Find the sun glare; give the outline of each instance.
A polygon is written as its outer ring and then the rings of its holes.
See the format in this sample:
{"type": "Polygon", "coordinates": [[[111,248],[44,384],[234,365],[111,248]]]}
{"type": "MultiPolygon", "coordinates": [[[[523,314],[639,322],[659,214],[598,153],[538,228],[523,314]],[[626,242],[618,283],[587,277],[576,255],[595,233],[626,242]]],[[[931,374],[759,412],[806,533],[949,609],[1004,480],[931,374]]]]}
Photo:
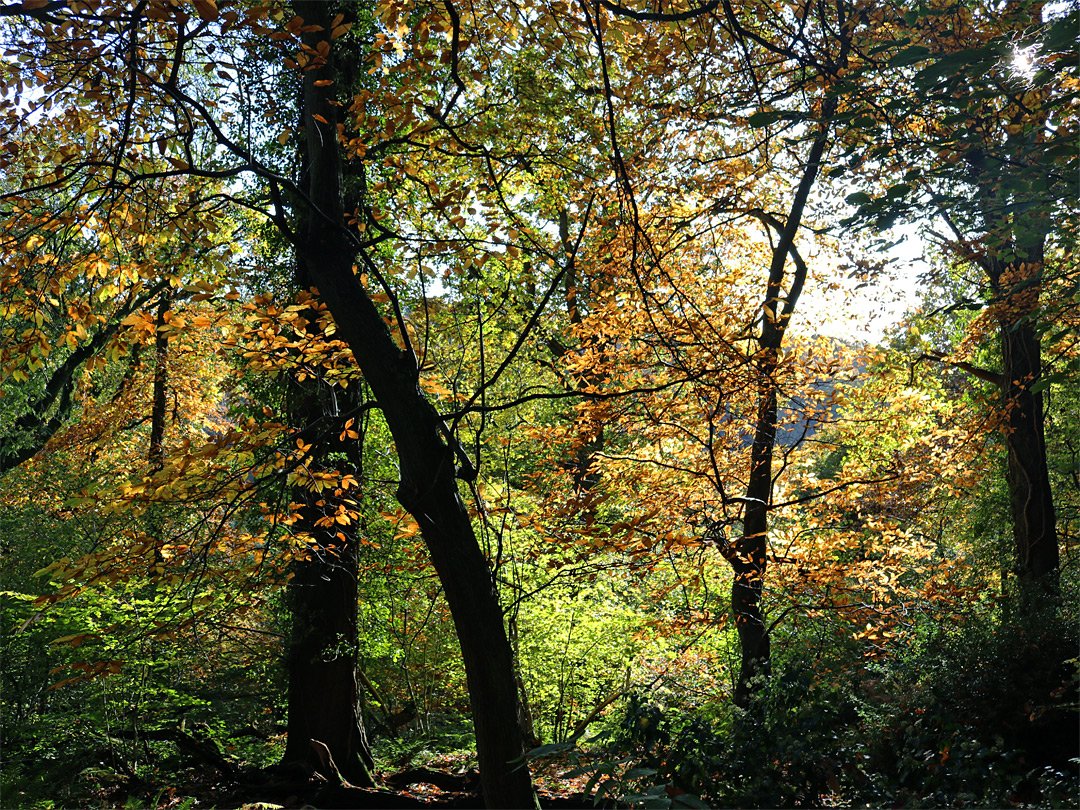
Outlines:
{"type": "Polygon", "coordinates": [[[1012,57],[1009,65],[1011,73],[1025,81],[1029,81],[1033,79],[1038,66],[1038,52],[1041,45],[1037,43],[1025,47],[1013,46],[1012,51],[1012,57]]]}

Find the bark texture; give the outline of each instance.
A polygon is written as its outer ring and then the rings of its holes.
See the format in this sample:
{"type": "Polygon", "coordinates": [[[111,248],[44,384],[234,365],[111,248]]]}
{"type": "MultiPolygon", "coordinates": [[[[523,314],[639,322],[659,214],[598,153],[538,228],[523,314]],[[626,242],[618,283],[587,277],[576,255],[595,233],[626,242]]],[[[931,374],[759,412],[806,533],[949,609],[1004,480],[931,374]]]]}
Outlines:
{"type": "Polygon", "coordinates": [[[1056,593],[1059,562],[1059,545],[1056,527],[1056,517],[1048,468],[1044,427],[1044,397],[1042,391],[1031,390],[1042,374],[1041,343],[1033,317],[1041,285],[1042,256],[1029,254],[1027,262],[1015,262],[1001,268],[991,261],[990,282],[1001,309],[999,333],[1002,362],[1001,392],[1005,418],[1004,430],[1007,449],[1006,479],[1010,497],[1015,550],[1015,565],[1024,599],[1056,593]]]}

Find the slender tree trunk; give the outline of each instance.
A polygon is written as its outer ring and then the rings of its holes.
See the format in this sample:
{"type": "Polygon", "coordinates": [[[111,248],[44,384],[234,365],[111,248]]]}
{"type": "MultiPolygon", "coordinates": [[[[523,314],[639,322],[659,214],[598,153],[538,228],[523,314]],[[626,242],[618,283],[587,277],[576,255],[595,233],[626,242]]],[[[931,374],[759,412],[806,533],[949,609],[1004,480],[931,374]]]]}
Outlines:
{"type": "Polygon", "coordinates": [[[171,296],[167,292],[161,296],[156,312],[155,357],[150,435],[148,456],[151,472],[163,470],[165,460],[164,438],[167,409],[168,370],[168,338],[166,330],[171,306],[171,296]]]}
{"type": "MultiPolygon", "coordinates": [[[[150,475],[160,472],[165,467],[166,453],[164,445],[167,416],[169,342],[166,327],[171,313],[171,295],[166,291],[160,298],[155,317],[156,325],[151,413],[151,428],[149,440],[148,458],[150,475]]],[[[163,552],[163,547],[166,543],[164,505],[159,503],[151,503],[146,514],[146,532],[153,541],[152,577],[163,573],[166,561],[163,552]]]]}
{"type": "Polygon", "coordinates": [[[751,466],[745,497],[743,532],[729,560],[734,572],[731,597],[732,609],[740,642],[741,664],[734,699],[737,705],[747,708],[756,689],[755,676],[767,677],[771,672],[769,635],[760,603],[767,566],[768,511],[772,493],[772,464],[776,433],[777,403],[776,385],[773,378],[776,362],[776,349],[764,350],[759,369],[763,379],[759,389],[759,407],[751,458],[751,466]]]}
{"type": "Polygon", "coordinates": [[[399,465],[398,500],[417,520],[451,610],[463,656],[475,729],[483,795],[488,807],[524,808],[536,805],[529,769],[516,762],[524,753],[512,652],[506,633],[493,575],[476,539],[469,514],[457,491],[454,448],[440,416],[420,388],[417,358],[396,344],[382,316],[360,283],[353,267],[356,251],[344,230],[340,152],[336,124],[337,108],[332,105],[329,87],[315,85],[321,79],[334,79],[328,15],[332,8],[317,2],[295,2],[296,11],[306,22],[322,24],[324,31],[305,33],[305,44],[317,51],[321,42],[328,58],[304,72],[303,105],[307,132],[308,196],[312,209],[305,234],[299,235],[299,250],[323,299],[334,317],[340,337],[345,340],[383,413],[395,442],[399,465]]]}
{"type": "Polygon", "coordinates": [[[763,212],[755,213],[763,223],[778,234],[772,253],[755,364],[758,381],[758,404],[748,481],[743,501],[743,531],[737,542],[723,551],[734,572],[731,601],[740,643],[741,663],[734,699],[738,706],[748,707],[758,686],[757,678],[771,673],[771,646],[761,602],[767,566],[768,540],[768,517],[771,506],[773,483],[773,459],[777,428],[778,388],[776,378],[784,336],[806,280],[807,267],[795,244],[809,194],[817,178],[830,135],[830,120],[836,109],[836,99],[828,99],[823,107],[823,121],[808,153],[807,162],[787,216],[783,222],[763,212]],[[795,265],[789,277],[785,270],[790,260],[795,265]]]}

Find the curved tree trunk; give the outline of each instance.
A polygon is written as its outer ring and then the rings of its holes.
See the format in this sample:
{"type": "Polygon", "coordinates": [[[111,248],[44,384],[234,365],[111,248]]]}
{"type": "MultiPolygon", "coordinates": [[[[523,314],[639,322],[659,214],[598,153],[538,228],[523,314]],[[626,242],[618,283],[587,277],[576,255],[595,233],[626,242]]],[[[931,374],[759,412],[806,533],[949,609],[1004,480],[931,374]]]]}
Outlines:
{"type": "Polygon", "coordinates": [[[476,539],[469,514],[457,491],[454,449],[440,416],[420,388],[416,356],[400,348],[353,270],[356,251],[344,229],[341,166],[335,111],[328,86],[316,86],[320,80],[333,78],[328,4],[296,1],[296,12],[308,22],[321,24],[324,30],[305,33],[305,43],[317,54],[320,43],[328,57],[304,72],[303,105],[307,132],[308,198],[311,210],[306,231],[298,236],[298,251],[336,323],[339,336],[350,346],[360,370],[382,410],[395,443],[400,471],[397,499],[417,520],[451,610],[463,656],[476,735],[483,794],[488,807],[517,808],[536,806],[529,770],[516,762],[525,753],[511,647],[508,641],[493,575],[476,539]]]}

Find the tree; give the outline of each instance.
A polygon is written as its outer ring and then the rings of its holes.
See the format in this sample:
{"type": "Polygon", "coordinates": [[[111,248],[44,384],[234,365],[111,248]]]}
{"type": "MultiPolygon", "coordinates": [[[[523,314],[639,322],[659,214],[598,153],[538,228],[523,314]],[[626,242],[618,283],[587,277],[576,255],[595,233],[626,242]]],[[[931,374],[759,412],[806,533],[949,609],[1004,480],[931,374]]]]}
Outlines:
{"type": "Polygon", "coordinates": [[[1055,280],[1046,272],[1064,234],[1055,221],[1075,209],[1076,119],[1071,110],[1076,91],[1066,76],[1076,57],[1071,50],[1077,12],[1062,13],[1040,3],[1014,2],[992,15],[979,15],[962,6],[890,14],[887,20],[897,39],[893,47],[879,51],[872,67],[864,68],[867,89],[888,87],[885,106],[866,99],[868,115],[854,122],[872,139],[890,133],[870,154],[904,175],[875,200],[862,191],[848,198],[876,222],[890,222],[899,217],[937,218],[946,232],[932,231],[930,236],[959,259],[981,270],[980,302],[964,301],[964,305],[985,308],[975,328],[997,332],[1000,369],[976,368],[962,352],[924,357],[950,363],[994,384],[1000,391],[1001,428],[1007,451],[1006,481],[1010,495],[1017,572],[1024,602],[1035,606],[1055,594],[1060,555],[1053,494],[1047,465],[1044,394],[1049,383],[1043,371],[1044,287],[1055,280]],[[903,75],[907,83],[897,85],[887,74],[903,75]],[[1031,58],[1030,71],[1019,62],[1031,58]]]}
{"type": "MultiPolygon", "coordinates": [[[[533,806],[529,772],[511,763],[523,753],[514,665],[492,574],[473,532],[471,520],[457,490],[457,475],[469,481],[476,473],[441,417],[419,387],[418,361],[402,323],[399,345],[353,268],[357,258],[374,279],[382,278],[372,247],[348,230],[342,195],[342,147],[336,124],[340,117],[334,96],[334,40],[348,30],[324,3],[297,3],[298,16],[277,39],[299,43],[305,123],[308,172],[297,185],[269,170],[241,141],[247,134],[231,135],[227,114],[216,108],[214,81],[204,82],[191,69],[196,57],[214,66],[209,36],[235,30],[257,38],[276,33],[262,24],[268,9],[222,10],[208,2],[195,5],[196,18],[183,9],[153,2],[130,8],[77,9],[55,4],[5,7],[5,16],[18,15],[31,26],[24,35],[40,37],[51,55],[40,62],[50,87],[58,86],[73,100],[89,103],[100,120],[116,120],[120,125],[80,152],[58,152],[42,162],[61,171],[38,186],[24,182],[21,194],[49,191],[76,208],[89,192],[71,181],[80,172],[94,179],[106,196],[114,183],[134,190],[159,177],[229,177],[252,171],[264,181],[262,199],[274,205],[266,214],[294,243],[389,426],[400,463],[399,501],[416,517],[443,584],[459,635],[471,694],[485,799],[493,807],[533,806]],[[303,207],[305,214],[290,225],[280,204],[283,190],[303,207]],[[85,54],[96,36],[105,40],[105,46],[85,54]],[[154,157],[147,147],[157,145],[162,157],[154,157]]],[[[60,92],[53,103],[67,100],[60,92]]]]}
{"type": "MultiPolygon", "coordinates": [[[[754,218],[765,227],[771,245],[755,353],[750,357],[758,399],[744,496],[732,496],[718,475],[713,482],[723,514],[736,503],[742,506],[740,539],[728,544],[722,530],[727,518],[715,518],[706,536],[712,538],[733,569],[732,608],[740,638],[742,663],[734,698],[739,705],[749,705],[755,676],[769,673],[769,633],[760,605],[768,561],[768,515],[772,507],[779,385],[777,377],[785,333],[807,279],[808,269],[796,246],[808,201],[833,138],[834,120],[842,93],[838,78],[846,69],[860,19],[843,3],[798,9],[792,20],[765,5],[738,13],[726,3],[721,14],[708,5],[683,13],[649,13],[605,3],[603,9],[641,29],[643,22],[690,23],[682,39],[700,38],[711,63],[723,57],[739,60],[747,76],[731,72],[700,76],[698,91],[686,105],[686,118],[697,128],[714,125],[718,135],[702,138],[696,131],[690,137],[701,146],[694,159],[726,161],[732,166],[729,177],[717,184],[713,201],[675,223],[676,232],[697,221],[706,222],[719,216],[754,218]],[[776,198],[755,199],[741,188],[739,172],[746,172],[744,153],[759,148],[766,163],[759,171],[776,170],[786,157],[793,163],[791,201],[780,216],[766,209],[776,198]],[[740,123],[763,129],[779,121],[796,136],[792,141],[808,143],[805,156],[794,150],[786,156],[768,153],[773,133],[766,131],[758,143],[733,150],[719,139],[726,125],[740,123]],[[732,103],[745,118],[715,109],[718,97],[732,103]],[[761,97],[762,86],[770,86],[769,97],[761,97]],[[785,110],[796,102],[799,109],[785,110]]],[[[598,7],[596,24],[589,23],[597,42],[609,103],[610,132],[628,221],[632,223],[630,270],[638,280],[643,303],[658,317],[672,306],[642,284],[638,261],[639,241],[646,261],[661,265],[659,245],[670,238],[646,231],[644,215],[634,193],[649,190],[642,165],[634,165],[642,188],[634,189],[628,164],[621,159],[598,7]]],[[[677,106],[662,95],[658,103],[645,95],[651,88],[643,81],[641,107],[668,105],[673,112],[677,106]]],[[[656,338],[675,354],[680,350],[660,333],[656,338]]],[[[657,274],[664,290],[672,279],[661,269],[657,274]]],[[[691,76],[699,72],[695,65],[682,68],[691,76]]],[[[678,287],[668,301],[679,301],[678,287]]],[[[673,114],[662,122],[671,128],[673,114]]]]}

